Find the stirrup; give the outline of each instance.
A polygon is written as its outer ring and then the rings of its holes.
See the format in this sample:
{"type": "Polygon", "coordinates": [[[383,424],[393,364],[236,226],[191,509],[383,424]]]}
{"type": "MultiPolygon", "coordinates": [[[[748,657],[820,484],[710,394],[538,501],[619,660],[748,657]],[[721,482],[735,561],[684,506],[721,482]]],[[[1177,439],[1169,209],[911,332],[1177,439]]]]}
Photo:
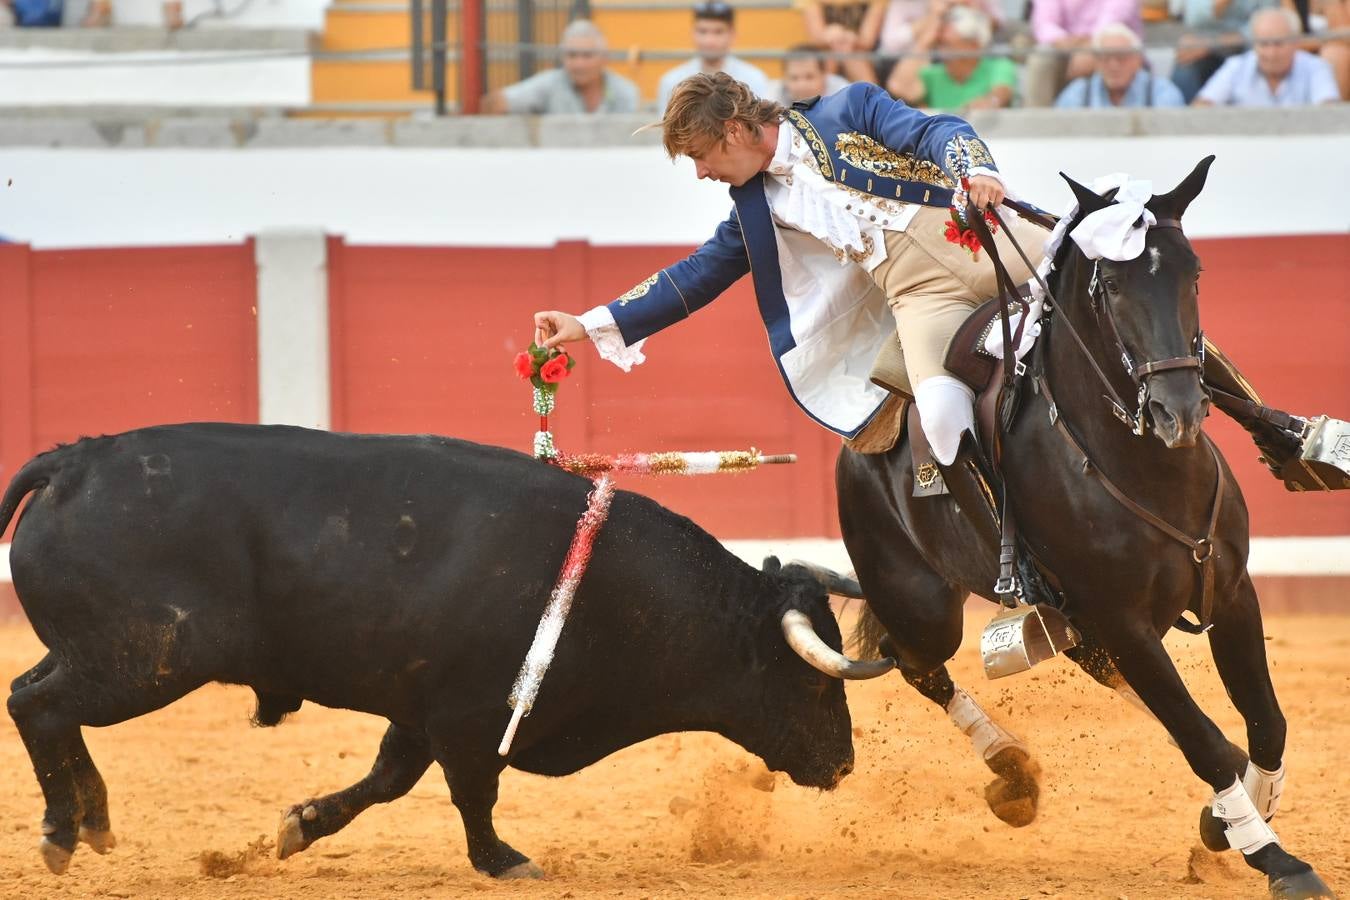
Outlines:
{"type": "Polygon", "coordinates": [[[1317,490],[1327,491],[1350,488],[1350,423],[1323,415],[1308,420],[1302,438],[1302,449],[1300,454],[1287,462],[1278,475],[1286,482],[1287,489],[1294,491],[1317,490]]]}
{"type": "Polygon", "coordinates": [[[1016,606],[1002,609],[988,624],[981,636],[980,647],[986,676],[991,680],[1022,672],[1079,644],[1082,638],[1059,609],[1041,604],[1031,606],[1019,600],[1016,606]]]}

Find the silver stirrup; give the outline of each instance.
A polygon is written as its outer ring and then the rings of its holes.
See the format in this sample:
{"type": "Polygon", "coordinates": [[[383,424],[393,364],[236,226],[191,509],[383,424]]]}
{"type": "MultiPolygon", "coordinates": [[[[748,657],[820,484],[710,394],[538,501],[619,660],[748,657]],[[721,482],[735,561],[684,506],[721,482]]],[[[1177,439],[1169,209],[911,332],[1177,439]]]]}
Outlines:
{"type": "Polygon", "coordinates": [[[1022,672],[1080,643],[1081,637],[1061,612],[1048,606],[1019,603],[1016,607],[1003,609],[993,618],[981,636],[980,647],[986,675],[990,680],[1022,672]]]}

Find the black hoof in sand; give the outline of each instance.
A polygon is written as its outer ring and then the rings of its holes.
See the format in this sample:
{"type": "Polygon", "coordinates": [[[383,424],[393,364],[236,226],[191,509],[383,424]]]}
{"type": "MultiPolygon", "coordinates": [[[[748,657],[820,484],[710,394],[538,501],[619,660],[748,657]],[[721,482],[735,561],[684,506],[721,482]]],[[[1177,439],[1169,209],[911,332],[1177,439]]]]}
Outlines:
{"type": "Polygon", "coordinates": [[[1310,869],[1308,871],[1271,880],[1269,885],[1270,895],[1277,900],[1336,900],[1336,895],[1314,871],[1310,869]]]}
{"type": "Polygon", "coordinates": [[[1213,852],[1222,852],[1231,849],[1225,833],[1225,825],[1222,819],[1214,816],[1210,806],[1206,805],[1201,809],[1199,823],[1199,832],[1202,843],[1209,850],[1213,852]]]}

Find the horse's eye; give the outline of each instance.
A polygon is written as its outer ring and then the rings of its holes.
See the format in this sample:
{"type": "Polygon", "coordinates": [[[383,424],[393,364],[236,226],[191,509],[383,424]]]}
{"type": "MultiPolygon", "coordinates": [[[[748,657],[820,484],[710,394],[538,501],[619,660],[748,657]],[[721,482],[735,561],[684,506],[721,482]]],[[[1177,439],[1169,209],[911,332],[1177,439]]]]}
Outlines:
{"type": "Polygon", "coordinates": [[[1112,278],[1103,278],[1103,284],[1107,291],[1114,294],[1119,293],[1120,287],[1119,282],[1112,278]]]}

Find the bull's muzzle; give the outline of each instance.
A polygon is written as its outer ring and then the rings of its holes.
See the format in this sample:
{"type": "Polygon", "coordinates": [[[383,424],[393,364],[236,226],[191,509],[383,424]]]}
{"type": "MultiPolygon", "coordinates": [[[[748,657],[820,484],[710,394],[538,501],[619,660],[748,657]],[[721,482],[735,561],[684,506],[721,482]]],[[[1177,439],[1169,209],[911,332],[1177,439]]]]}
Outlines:
{"type": "Polygon", "coordinates": [[[808,616],[799,610],[790,609],[782,616],[782,627],[788,645],[810,665],[825,674],[839,679],[860,680],[878,677],[891,671],[896,665],[895,660],[890,658],[872,661],[854,660],[831,648],[815,631],[808,616]]]}

